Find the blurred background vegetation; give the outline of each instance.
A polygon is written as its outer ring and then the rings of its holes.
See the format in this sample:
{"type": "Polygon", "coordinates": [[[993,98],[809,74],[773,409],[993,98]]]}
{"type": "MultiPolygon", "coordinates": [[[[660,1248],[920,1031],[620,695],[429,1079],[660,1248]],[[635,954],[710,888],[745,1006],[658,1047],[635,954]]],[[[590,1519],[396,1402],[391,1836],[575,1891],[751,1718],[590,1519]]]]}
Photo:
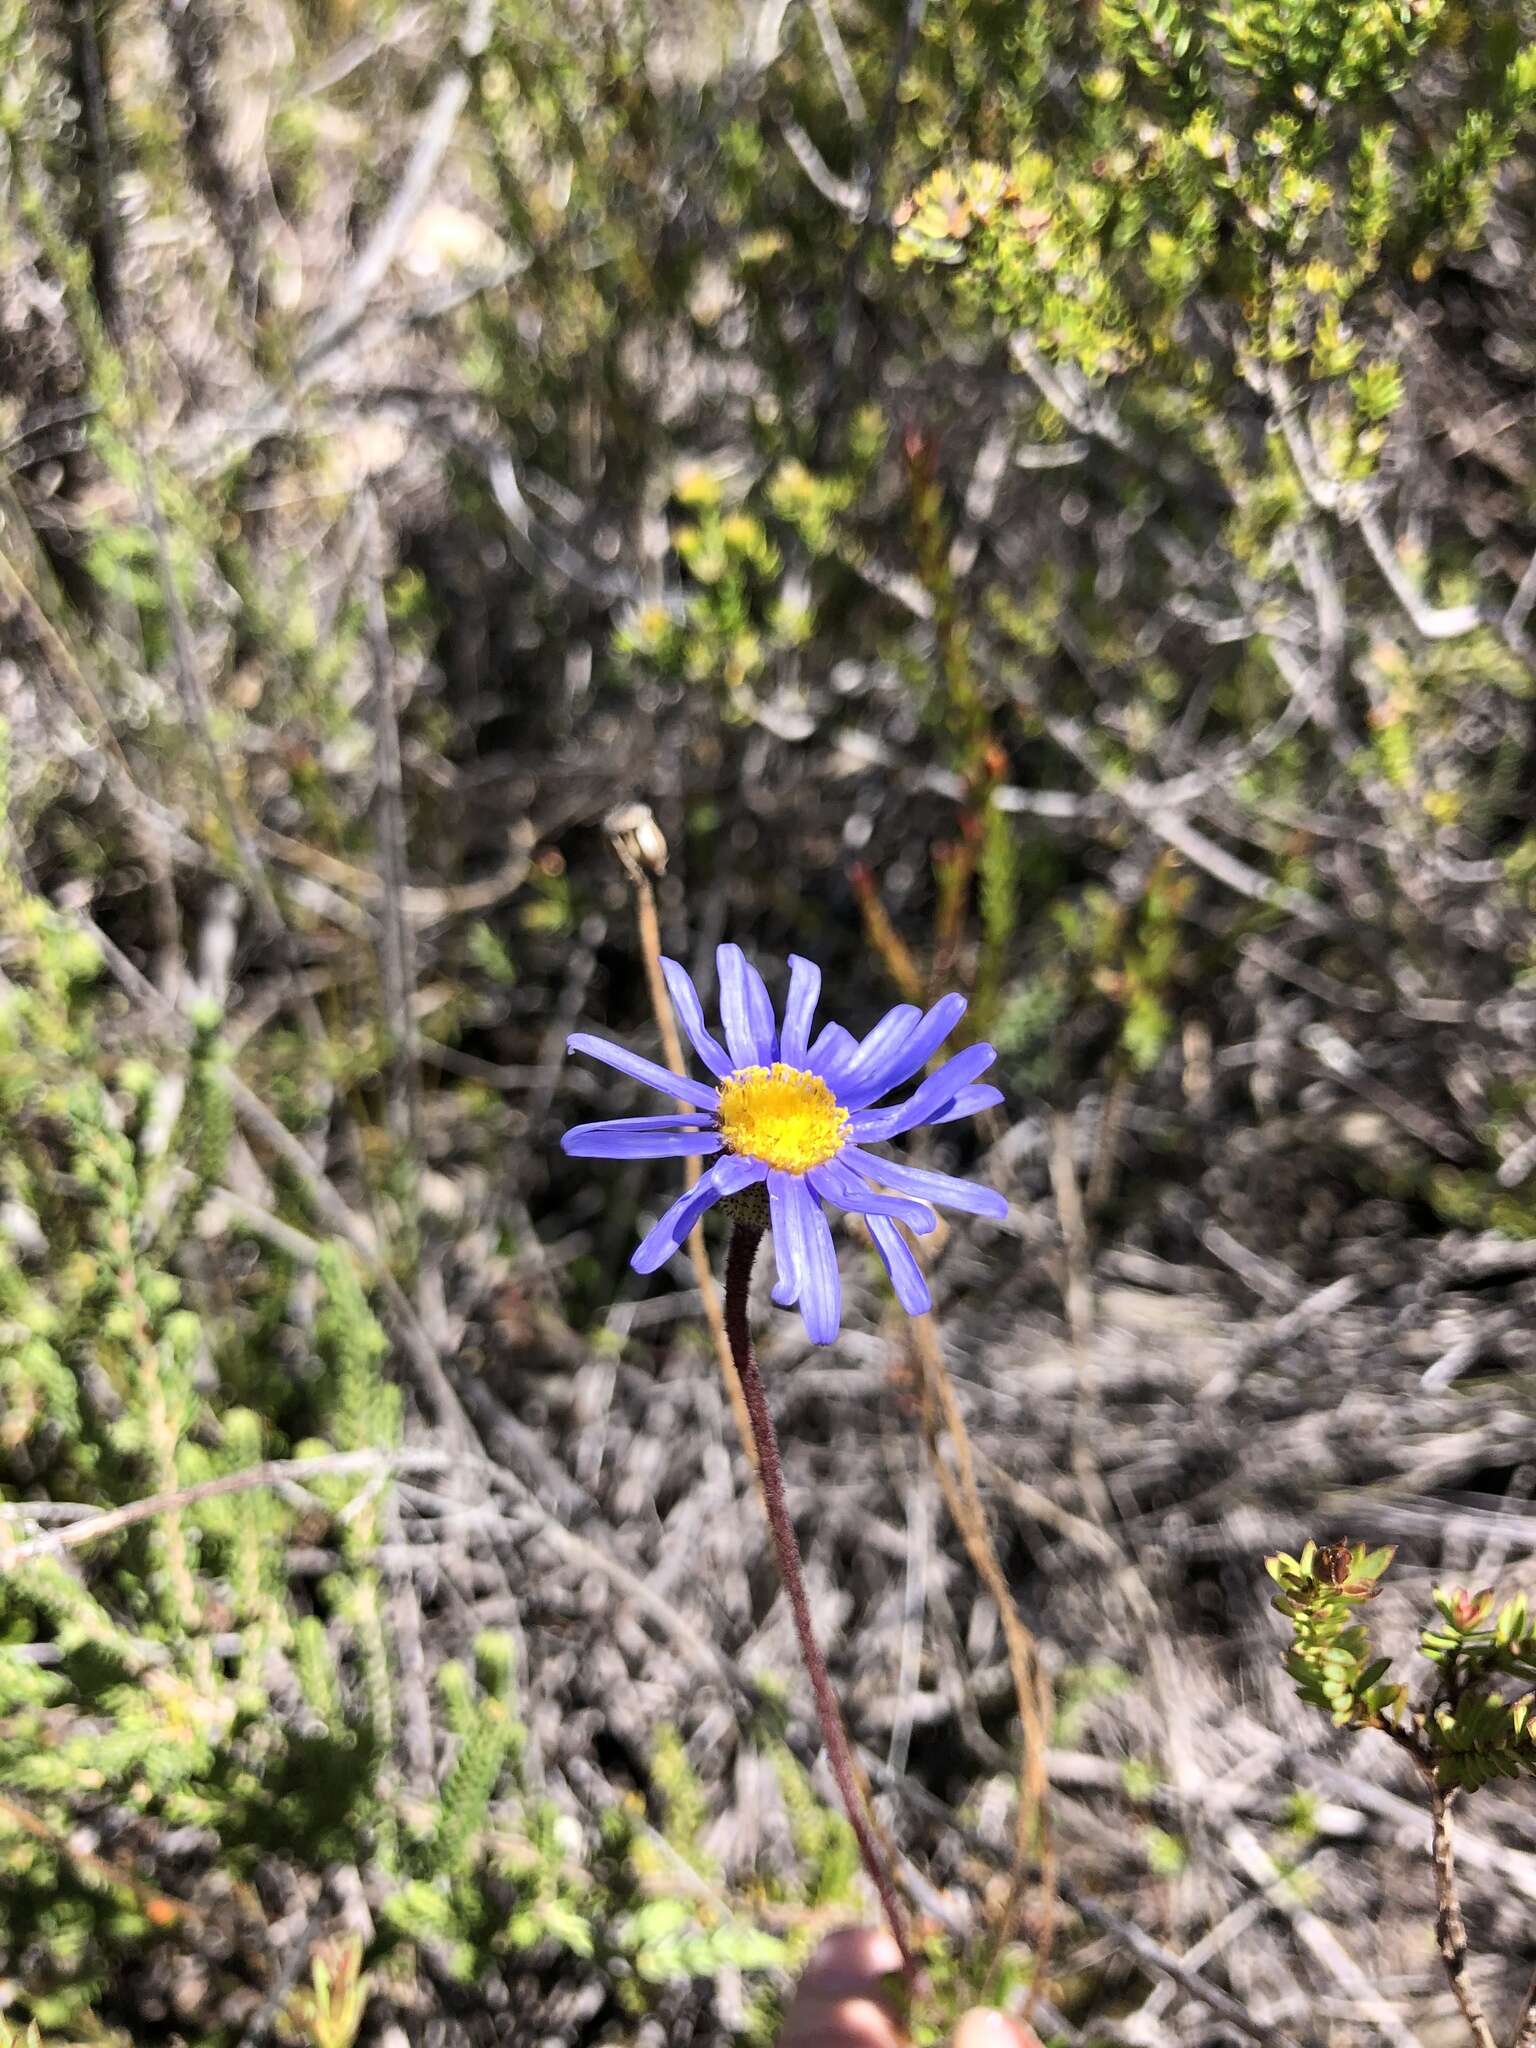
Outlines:
{"type": "MultiPolygon", "coordinates": [[[[650,806],[666,949],[702,971],[717,940],[814,954],[850,1027],[923,989],[965,987],[1009,1098],[977,1155],[953,1126],[929,1144],[1010,1192],[1010,1224],[955,1233],[936,1269],[942,1329],[1011,1581],[1056,1677],[1055,1825],[1072,1903],[1040,2023],[1066,2040],[1231,2041],[1232,2013],[1315,2043],[1450,2039],[1414,1825],[1387,1756],[1345,1781],[1290,1699],[1255,1563],[1322,1524],[1403,1543],[1402,1597],[1530,1555],[1536,1231],[1536,301],[1532,219],[1536,54],[1528,0],[780,0],[692,7],[633,0],[0,0],[0,2016],[56,2042],[766,2042],[787,1969],[859,1898],[848,1840],[821,1805],[792,1647],[686,1262],[642,1284],[626,1258],[665,1176],[564,1161],[561,1124],[631,1104],[561,1061],[577,1022],[653,1044],[632,884],[612,848],[614,811],[650,806]],[[1197,1950],[1205,1999],[1154,1960],[1197,1950]]],[[[844,1344],[809,1357],[784,1317],[765,1341],[824,1623],[918,1905],[962,1949],[1006,1866],[1016,1738],[998,1623],[932,1493],[906,1335],[852,1236],[844,1344]]],[[[1496,2011],[1529,1976],[1536,1820],[1506,1799],[1462,1852],[1496,2011]]]]}

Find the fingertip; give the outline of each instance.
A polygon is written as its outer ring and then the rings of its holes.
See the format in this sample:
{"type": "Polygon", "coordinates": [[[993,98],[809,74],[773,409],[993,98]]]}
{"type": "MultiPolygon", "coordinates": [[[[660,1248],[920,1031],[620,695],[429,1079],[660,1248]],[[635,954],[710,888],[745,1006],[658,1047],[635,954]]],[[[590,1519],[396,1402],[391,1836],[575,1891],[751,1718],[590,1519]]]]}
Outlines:
{"type": "Polygon", "coordinates": [[[903,1956],[892,1934],[883,1928],[849,1927],[836,1930],[823,1939],[807,1966],[801,1982],[801,1993],[825,2000],[860,1994],[878,1995],[884,1980],[903,1970],[903,1956]]]}
{"type": "Polygon", "coordinates": [[[830,1933],[817,1948],[798,1985],[780,2041],[780,2048],[902,2048],[900,2031],[888,1997],[889,1980],[902,1969],[903,1956],[892,1936],[884,1929],[849,1927],[830,1933]]]}
{"type": "Polygon", "coordinates": [[[846,1997],[802,2008],[795,2006],[778,2048],[904,2048],[905,2040],[886,2006],[867,1997],[846,1997]]]}

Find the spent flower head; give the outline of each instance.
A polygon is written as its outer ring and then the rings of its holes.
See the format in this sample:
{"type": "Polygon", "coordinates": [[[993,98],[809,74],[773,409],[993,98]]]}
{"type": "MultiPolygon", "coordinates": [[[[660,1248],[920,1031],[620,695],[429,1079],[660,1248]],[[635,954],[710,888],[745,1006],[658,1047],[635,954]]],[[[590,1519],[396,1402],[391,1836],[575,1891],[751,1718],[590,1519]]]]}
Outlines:
{"type": "Polygon", "coordinates": [[[917,1077],[966,1012],[965,998],[947,994],[925,1012],[907,1003],[892,1008],[862,1040],[832,1022],[811,1037],[822,972],[808,959],[791,955],[788,995],[780,1021],[762,977],[733,943],[717,949],[720,1037],[709,1031],[698,990],[678,962],[663,959],[663,972],[680,1023],[712,1083],[678,1075],[610,1041],[580,1032],[567,1045],[691,1106],[682,1112],[582,1124],[564,1134],[563,1149],[572,1156],[626,1159],[716,1155],[696,1184],[671,1205],[638,1246],[631,1263],[643,1274],[662,1266],[712,1204],[755,1188],[764,1190],[776,1261],[775,1302],[799,1307],[812,1342],[832,1342],[840,1323],[840,1280],[825,1205],[863,1216],[903,1308],[918,1314],[931,1306],[927,1283],[897,1223],[924,1235],[936,1226],[935,1205],[1000,1220],[1007,1206],[999,1192],[934,1170],[915,1168],[866,1149],[923,1125],[938,1125],[999,1103],[1000,1091],[979,1081],[996,1056],[992,1045],[973,1044],[951,1057],[902,1101],[880,1108],[882,1098],[917,1077]]]}

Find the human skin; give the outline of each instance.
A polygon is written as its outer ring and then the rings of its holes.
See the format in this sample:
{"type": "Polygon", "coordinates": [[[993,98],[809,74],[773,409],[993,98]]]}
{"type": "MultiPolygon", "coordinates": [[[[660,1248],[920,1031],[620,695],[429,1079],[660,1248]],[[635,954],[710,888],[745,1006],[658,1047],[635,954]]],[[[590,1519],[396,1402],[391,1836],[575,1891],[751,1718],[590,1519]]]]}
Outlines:
{"type": "MultiPolygon", "coordinates": [[[[899,2030],[889,1995],[890,1982],[901,1972],[902,1958],[891,1935],[880,1929],[848,1928],[828,1936],[817,1949],[798,1985],[777,2048],[908,2048],[907,2037],[899,2030]]],[[[976,2010],[963,2017],[953,2037],[952,2048],[1040,2048],[1035,2036],[1021,2024],[996,2011],[976,2010]]]]}

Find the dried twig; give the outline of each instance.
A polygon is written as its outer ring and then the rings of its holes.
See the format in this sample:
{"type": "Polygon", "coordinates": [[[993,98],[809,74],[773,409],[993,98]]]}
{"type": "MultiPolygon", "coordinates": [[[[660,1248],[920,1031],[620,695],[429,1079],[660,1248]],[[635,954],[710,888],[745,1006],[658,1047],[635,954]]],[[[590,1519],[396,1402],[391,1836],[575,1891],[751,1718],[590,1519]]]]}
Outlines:
{"type": "Polygon", "coordinates": [[[390,1028],[389,1113],[393,1134],[413,1162],[421,1153],[421,1106],[416,1024],[411,1005],[416,977],[413,935],[402,904],[407,871],[400,746],[394,683],[395,663],[383,593],[382,539],[377,506],[371,489],[364,489],[360,505],[366,631],[372,667],[376,781],[374,809],[383,905],[380,954],[383,997],[390,1028]]]}
{"type": "Polygon", "coordinates": [[[440,82],[418,128],[412,150],[394,194],[348,274],[314,324],[293,368],[300,380],[358,326],[430,194],[471,87],[467,64],[483,51],[489,27],[489,0],[473,0],[458,42],[466,63],[451,68],[440,82]]]}
{"type": "MultiPolygon", "coordinates": [[[[1101,1931],[1142,1965],[1176,1985],[1261,2048],[1296,2048],[1291,2036],[1255,2017],[1239,2000],[1217,1987],[1132,1921],[1063,1876],[1057,1885],[1063,1902],[1085,1922],[1101,1931]]],[[[1012,1853],[971,1827],[943,1801],[911,1778],[898,1780],[878,1764],[869,1766],[876,1782],[892,1785],[912,1804],[943,1824],[948,1835],[994,1865],[1002,1864],[1012,1853]]]]}
{"type": "MultiPolygon", "coordinates": [[[[323,1454],[310,1458],[269,1460],[176,1489],[155,1493],[102,1512],[81,1509],[80,1518],[59,1528],[37,1534],[0,1551],[0,1569],[36,1557],[75,1549],[164,1515],[173,1515],[206,1501],[265,1487],[298,1484],[308,1478],[447,1469],[454,1460],[448,1451],[415,1449],[392,1452],[365,1449],[323,1454]]],[[[29,1503],[5,1503],[0,1514],[25,1520],[29,1503]]]]}
{"type": "Polygon", "coordinates": [[[1246,1827],[1234,1822],[1223,1833],[1228,1853],[1250,1881],[1259,1886],[1290,1922],[1300,1943],[1351,2000],[1358,2005],[1393,2048],[1424,2048],[1419,2037],[1398,2015],[1351,1956],[1335,1932],[1316,1913],[1289,1895],[1285,1874],[1246,1827]]]}

